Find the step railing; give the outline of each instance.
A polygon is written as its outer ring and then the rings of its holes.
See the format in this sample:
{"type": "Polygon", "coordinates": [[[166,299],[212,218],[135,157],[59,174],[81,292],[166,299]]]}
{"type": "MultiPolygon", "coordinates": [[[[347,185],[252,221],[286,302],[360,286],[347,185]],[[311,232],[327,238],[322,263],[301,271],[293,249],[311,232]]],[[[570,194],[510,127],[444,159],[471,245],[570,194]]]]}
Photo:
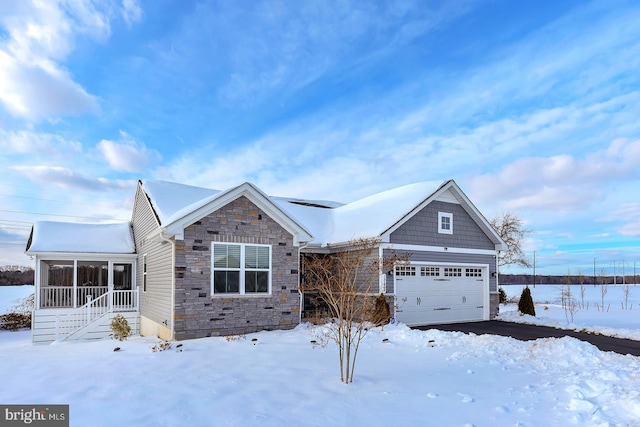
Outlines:
{"type": "Polygon", "coordinates": [[[62,341],[84,328],[90,325],[105,315],[110,312],[138,311],[138,302],[139,298],[138,289],[135,290],[125,290],[109,291],[94,299],[91,295],[87,295],[87,302],[82,306],[75,309],[71,312],[63,315],[57,316],[56,321],[56,341],[62,341]]]}

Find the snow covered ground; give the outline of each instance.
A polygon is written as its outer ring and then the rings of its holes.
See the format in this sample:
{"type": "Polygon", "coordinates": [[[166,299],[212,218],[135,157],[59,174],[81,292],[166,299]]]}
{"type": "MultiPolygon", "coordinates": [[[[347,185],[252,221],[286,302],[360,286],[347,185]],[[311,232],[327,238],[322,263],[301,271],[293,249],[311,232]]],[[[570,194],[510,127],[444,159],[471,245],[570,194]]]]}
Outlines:
{"type": "MultiPolygon", "coordinates": [[[[262,332],[236,340],[213,338],[183,341],[180,353],[176,347],[159,353],[150,350],[159,340],[148,337],[137,337],[122,343],[108,339],[91,342],[72,342],[50,345],[32,345],[29,332],[0,332],[0,403],[70,403],[71,426],[380,426],[384,425],[405,426],[589,426],[640,425],[640,358],[601,351],[587,343],[568,338],[523,342],[504,337],[466,335],[454,332],[409,330],[405,325],[391,325],[371,331],[361,346],[353,384],[345,385],[339,381],[336,348],[311,345],[316,328],[302,324],[294,330],[262,332]]],[[[626,311],[640,316],[640,311],[626,311]]]]}
{"type": "Polygon", "coordinates": [[[30,285],[23,286],[0,286],[0,315],[5,313],[16,306],[21,299],[25,298],[34,292],[34,286],[30,285]]]}
{"type": "MultiPolygon", "coordinates": [[[[538,285],[529,287],[534,301],[536,312],[536,317],[519,315],[516,303],[500,306],[500,320],[549,326],[564,329],[586,330],[616,337],[640,340],[640,285],[609,285],[603,288],[602,286],[584,285],[581,292],[581,285],[571,285],[571,296],[575,303],[575,309],[572,318],[568,304],[563,309],[562,298],[563,291],[567,295],[567,285],[538,285]]],[[[509,299],[519,299],[524,286],[518,285],[502,286],[509,299]]]]}

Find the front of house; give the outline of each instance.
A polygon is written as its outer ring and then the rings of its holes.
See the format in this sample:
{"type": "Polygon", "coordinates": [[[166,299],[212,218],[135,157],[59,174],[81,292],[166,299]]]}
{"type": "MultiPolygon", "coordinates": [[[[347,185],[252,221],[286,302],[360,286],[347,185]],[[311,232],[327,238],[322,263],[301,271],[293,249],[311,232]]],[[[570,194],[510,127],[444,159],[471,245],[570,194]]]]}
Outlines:
{"type": "Polygon", "coordinates": [[[300,323],[304,315],[303,298],[299,290],[301,265],[304,253],[335,253],[356,238],[375,238],[380,242],[374,257],[404,254],[411,262],[382,273],[374,294],[384,293],[393,304],[395,320],[413,325],[490,319],[496,315],[498,304],[496,258],[504,243],[453,180],[442,183],[419,183],[380,193],[345,205],[333,202],[270,197],[250,183],[221,191],[161,181],[139,181],[130,224],[118,224],[120,234],[104,230],[113,224],[97,225],[80,240],[93,242],[91,248],[54,239],[56,224],[74,229],[66,234],[75,237],[82,224],[36,223],[26,252],[36,258],[37,305],[34,315],[34,341],[97,337],[106,333],[104,325],[116,313],[125,313],[140,333],[171,340],[249,333],[262,330],[289,329],[300,323]],[[78,313],[84,313],[85,323],[77,322],[78,313]]]}

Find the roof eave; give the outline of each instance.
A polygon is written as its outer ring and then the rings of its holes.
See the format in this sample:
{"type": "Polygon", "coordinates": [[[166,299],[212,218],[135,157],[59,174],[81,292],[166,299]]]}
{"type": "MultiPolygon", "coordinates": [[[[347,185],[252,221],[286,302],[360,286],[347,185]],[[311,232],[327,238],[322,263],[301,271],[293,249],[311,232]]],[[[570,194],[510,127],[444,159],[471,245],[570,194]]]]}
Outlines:
{"type": "Polygon", "coordinates": [[[246,182],[238,186],[219,193],[207,203],[175,220],[163,227],[168,233],[175,235],[175,239],[184,240],[184,229],[200,219],[242,196],[246,197],[282,226],[294,236],[294,244],[297,246],[303,243],[312,241],[313,237],[309,231],[278,206],[265,194],[259,189],[250,183],[246,182]]]}

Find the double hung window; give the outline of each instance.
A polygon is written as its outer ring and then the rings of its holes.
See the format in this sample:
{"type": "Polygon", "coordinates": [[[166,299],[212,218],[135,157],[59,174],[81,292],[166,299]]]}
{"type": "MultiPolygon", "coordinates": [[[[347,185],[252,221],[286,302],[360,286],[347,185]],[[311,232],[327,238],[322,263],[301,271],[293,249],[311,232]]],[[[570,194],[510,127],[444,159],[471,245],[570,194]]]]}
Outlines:
{"type": "Polygon", "coordinates": [[[255,245],[235,244],[213,243],[212,287],[214,295],[237,294],[243,295],[270,294],[271,285],[271,247],[267,245],[255,245]]]}

